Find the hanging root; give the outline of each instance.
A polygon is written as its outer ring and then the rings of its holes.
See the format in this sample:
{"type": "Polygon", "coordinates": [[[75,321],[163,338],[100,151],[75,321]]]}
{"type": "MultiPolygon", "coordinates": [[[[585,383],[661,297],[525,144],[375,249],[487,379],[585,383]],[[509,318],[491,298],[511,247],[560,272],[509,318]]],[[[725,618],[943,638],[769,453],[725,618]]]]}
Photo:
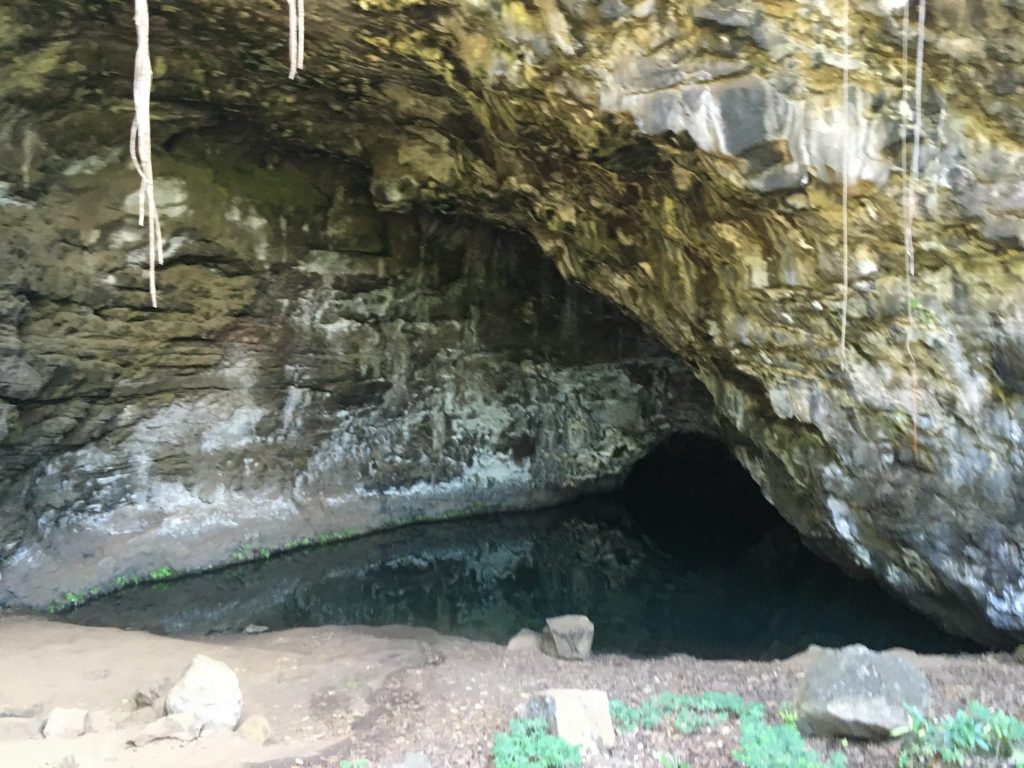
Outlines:
{"type": "Polygon", "coordinates": [[[152,306],[157,307],[156,279],[155,274],[157,264],[163,265],[163,243],[155,197],[151,136],[150,103],[153,76],[149,50],[149,25],[148,0],[135,0],[135,21],[137,33],[137,44],[133,90],[135,114],[130,133],[130,154],[132,163],[140,177],[139,202],[139,225],[144,225],[148,221],[149,257],[149,287],[152,306]]]}
{"type": "Polygon", "coordinates": [[[298,71],[304,68],[304,49],[305,25],[304,0],[288,0],[289,14],[289,54],[290,58],[289,79],[295,79],[298,71]]]}

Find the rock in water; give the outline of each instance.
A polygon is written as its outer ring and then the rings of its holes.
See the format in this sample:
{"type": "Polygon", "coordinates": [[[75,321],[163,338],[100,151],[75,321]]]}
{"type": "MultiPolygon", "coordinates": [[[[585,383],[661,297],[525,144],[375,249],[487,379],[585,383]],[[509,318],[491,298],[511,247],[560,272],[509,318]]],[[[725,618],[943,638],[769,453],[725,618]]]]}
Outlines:
{"type": "Polygon", "coordinates": [[[533,696],[516,714],[529,718],[541,718],[547,720],[551,732],[587,752],[592,753],[611,749],[615,743],[615,733],[611,718],[609,700],[606,692],[600,690],[550,689],[533,696]]]}
{"type": "Polygon", "coordinates": [[[242,709],[242,694],[237,676],[226,664],[203,655],[197,655],[181,679],[172,687],[167,696],[166,708],[167,714],[192,713],[204,724],[223,725],[233,729],[238,724],[242,709]]]}
{"type": "Polygon", "coordinates": [[[86,720],[88,713],[86,709],[68,708],[55,708],[50,712],[43,729],[43,735],[47,738],[65,738],[81,736],[86,730],[86,720]]]}
{"type": "Polygon", "coordinates": [[[877,653],[861,645],[855,645],[836,650],[829,650],[808,669],[797,700],[798,726],[805,735],[883,739],[892,737],[893,731],[906,725],[908,721],[907,704],[925,712],[930,702],[930,685],[924,674],[908,661],[889,653],[877,653]]]}
{"type": "Polygon", "coordinates": [[[587,616],[581,615],[565,615],[557,617],[548,618],[542,635],[541,650],[547,654],[561,659],[582,660],[590,656],[594,633],[594,626],[587,616]]]}

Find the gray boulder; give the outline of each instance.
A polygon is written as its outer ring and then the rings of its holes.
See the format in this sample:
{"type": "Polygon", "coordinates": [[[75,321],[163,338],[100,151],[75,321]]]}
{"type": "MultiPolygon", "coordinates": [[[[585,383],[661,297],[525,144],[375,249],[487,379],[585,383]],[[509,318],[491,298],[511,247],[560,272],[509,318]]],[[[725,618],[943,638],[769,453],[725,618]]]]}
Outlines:
{"type": "Polygon", "coordinates": [[[565,615],[556,617],[548,618],[542,634],[541,649],[544,653],[558,658],[572,660],[583,660],[590,656],[594,633],[594,624],[585,615],[565,615]]]}
{"type": "Polygon", "coordinates": [[[848,737],[866,739],[891,739],[893,731],[908,724],[907,704],[925,712],[930,702],[930,685],[924,674],[908,661],[890,653],[873,652],[860,644],[836,650],[827,650],[807,671],[797,699],[798,727],[805,735],[848,737]]]}
{"type": "Polygon", "coordinates": [[[242,694],[237,676],[226,664],[203,655],[197,655],[183,676],[167,693],[166,710],[168,715],[183,713],[192,713],[205,725],[221,725],[234,729],[240,720],[242,709],[242,694]]]}

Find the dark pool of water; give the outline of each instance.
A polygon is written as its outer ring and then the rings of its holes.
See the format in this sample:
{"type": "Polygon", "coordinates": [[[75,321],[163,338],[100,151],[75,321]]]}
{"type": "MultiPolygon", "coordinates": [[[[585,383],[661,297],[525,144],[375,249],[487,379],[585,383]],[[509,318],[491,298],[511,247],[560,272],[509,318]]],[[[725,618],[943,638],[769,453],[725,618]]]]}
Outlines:
{"type": "Polygon", "coordinates": [[[877,648],[903,646],[930,653],[975,650],[970,644],[946,634],[871,583],[853,581],[803,548],[790,528],[777,525],[743,548],[709,556],[707,545],[690,551],[676,536],[668,550],[654,545],[620,497],[606,496],[547,511],[415,525],[165,583],[135,587],[82,606],[66,616],[77,623],[145,629],[166,634],[237,632],[252,623],[276,629],[329,624],[403,624],[435,628],[439,632],[504,643],[522,626],[540,630],[545,617],[566,613],[586,613],[596,625],[595,651],[647,656],[681,652],[707,658],[777,659],[814,643],[832,646],[858,642],[877,648]]]}

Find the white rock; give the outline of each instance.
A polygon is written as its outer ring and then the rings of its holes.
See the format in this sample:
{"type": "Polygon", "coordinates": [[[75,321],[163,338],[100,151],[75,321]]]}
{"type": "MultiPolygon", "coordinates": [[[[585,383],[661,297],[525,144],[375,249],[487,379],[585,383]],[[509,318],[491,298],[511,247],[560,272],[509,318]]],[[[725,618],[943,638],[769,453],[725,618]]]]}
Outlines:
{"type": "Polygon", "coordinates": [[[233,729],[240,720],[242,708],[242,694],[237,676],[226,664],[203,655],[197,655],[184,675],[167,693],[166,714],[192,713],[204,724],[223,725],[233,729]]]}
{"type": "Polygon", "coordinates": [[[541,634],[532,630],[524,628],[509,640],[506,647],[508,651],[516,652],[525,651],[536,651],[541,649],[541,634]]]}
{"type": "Polygon", "coordinates": [[[391,768],[431,768],[430,760],[422,753],[407,752],[402,762],[393,764],[391,768]]]}
{"type": "Polygon", "coordinates": [[[615,743],[615,733],[611,718],[609,700],[606,692],[600,690],[550,689],[535,695],[524,705],[519,708],[518,713],[526,718],[542,718],[547,721],[551,732],[588,753],[594,753],[611,749],[615,743]]]}
{"type": "Polygon", "coordinates": [[[65,738],[81,736],[86,732],[86,724],[87,710],[74,708],[55,708],[50,712],[43,730],[44,738],[65,738]]]}

